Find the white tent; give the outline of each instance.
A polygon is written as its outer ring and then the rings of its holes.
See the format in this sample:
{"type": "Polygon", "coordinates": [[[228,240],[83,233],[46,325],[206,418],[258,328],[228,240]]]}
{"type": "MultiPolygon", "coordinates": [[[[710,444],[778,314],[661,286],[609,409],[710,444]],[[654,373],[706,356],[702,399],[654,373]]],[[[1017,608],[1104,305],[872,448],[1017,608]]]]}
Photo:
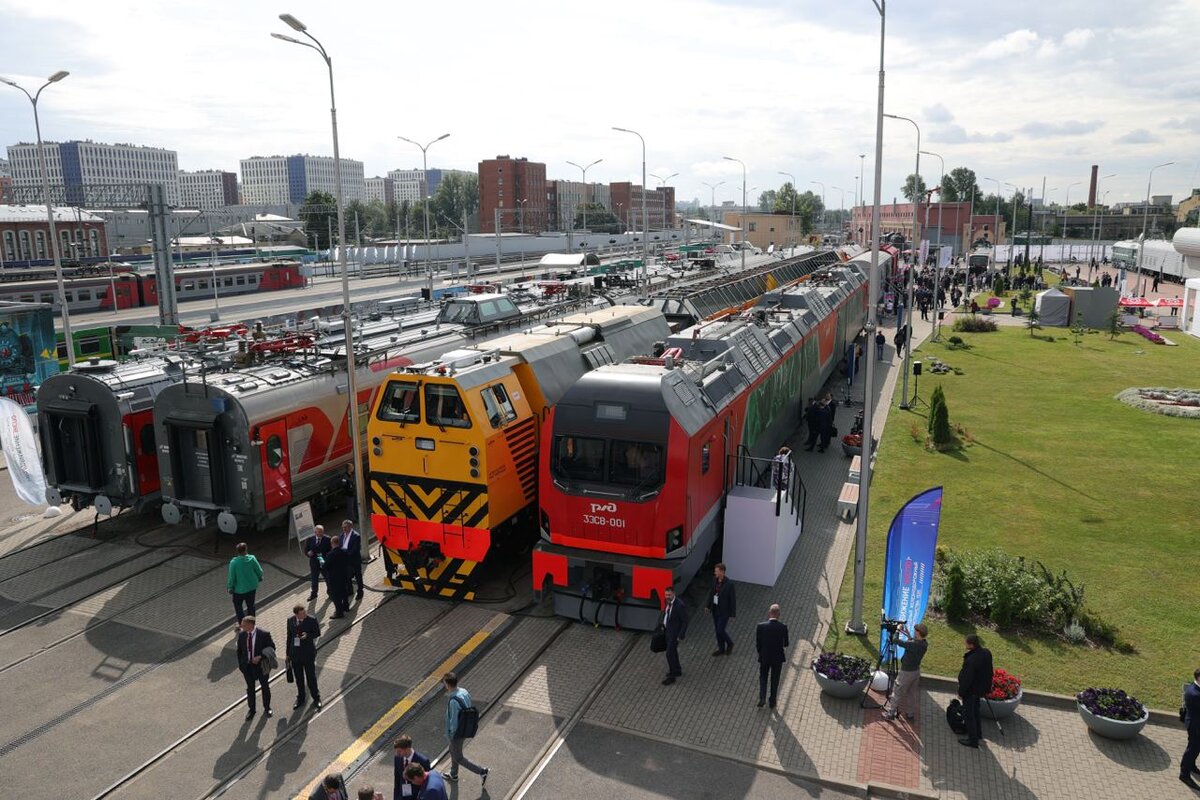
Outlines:
{"type": "Polygon", "coordinates": [[[1190,278],[1185,281],[1183,298],[1184,304],[1181,313],[1180,328],[1193,336],[1200,338],[1200,278],[1190,278]]]}
{"type": "Polygon", "coordinates": [[[1071,299],[1061,291],[1052,288],[1036,294],[1035,308],[1038,314],[1039,323],[1044,326],[1066,327],[1070,322],[1071,299]]]}
{"type": "Polygon", "coordinates": [[[548,253],[541,258],[539,265],[546,267],[578,267],[599,265],[600,261],[598,256],[593,253],[548,253]]]}

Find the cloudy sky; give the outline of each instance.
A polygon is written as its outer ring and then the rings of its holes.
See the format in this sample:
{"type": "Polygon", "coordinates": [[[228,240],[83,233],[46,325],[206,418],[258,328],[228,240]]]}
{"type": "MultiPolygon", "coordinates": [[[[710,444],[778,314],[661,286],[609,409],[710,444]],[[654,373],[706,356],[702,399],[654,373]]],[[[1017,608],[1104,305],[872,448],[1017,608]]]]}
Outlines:
{"type": "MultiPolygon", "coordinates": [[[[578,179],[579,171],[565,163],[604,160],[587,175],[592,181],[640,180],[641,152],[637,137],[610,130],[614,125],[638,130],[646,139],[648,172],[672,177],[679,199],[712,197],[704,182],[717,183],[716,200],[740,200],[741,168],[723,155],[746,161],[751,198],[795,174],[801,190],[825,183],[828,206],[852,205],[862,161],[869,195],[872,179],[880,19],[871,0],[609,0],[599,3],[528,0],[356,3],[173,0],[169,2],[0,0],[0,75],[29,84],[61,68],[73,74],[42,95],[42,126],[47,139],[139,143],[176,149],[182,169],[237,169],[239,159],[255,155],[331,152],[325,67],[314,52],[269,38],[272,30],[292,34],[276,17],[287,10],[306,23],[334,57],[343,156],[364,160],[368,176],[420,164],[420,152],[395,137],[426,140],[452,133],[430,150],[431,166],[474,169],[480,159],[506,153],[546,163],[550,178],[578,179]]],[[[947,170],[959,166],[1007,183],[1040,189],[1044,175],[1050,200],[1061,202],[1070,183],[1072,203],[1085,199],[1090,165],[1099,163],[1109,203],[1143,198],[1150,166],[1177,161],[1155,173],[1153,191],[1180,199],[1200,184],[1200,73],[1195,64],[1194,32],[1200,29],[1200,1],[1162,0],[1144,14],[1126,0],[892,0],[887,10],[886,111],[914,118],[922,128],[922,148],[943,155],[947,170]]],[[[914,165],[915,132],[907,122],[884,121],[883,200],[889,203],[914,165]]],[[[0,146],[33,138],[28,102],[16,91],[0,85],[0,146]]],[[[922,172],[931,184],[939,178],[937,158],[922,158],[922,172]]]]}

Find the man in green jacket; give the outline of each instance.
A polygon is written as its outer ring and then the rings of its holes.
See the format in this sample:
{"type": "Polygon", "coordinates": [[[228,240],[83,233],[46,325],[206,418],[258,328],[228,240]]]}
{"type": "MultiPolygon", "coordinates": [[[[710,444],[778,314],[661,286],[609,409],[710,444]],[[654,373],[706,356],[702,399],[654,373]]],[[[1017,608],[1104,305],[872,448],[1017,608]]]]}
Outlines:
{"type": "Polygon", "coordinates": [[[227,580],[227,590],[231,593],[237,621],[239,625],[246,614],[256,615],[255,594],[264,574],[260,565],[255,556],[248,554],[248,545],[243,542],[236,546],[236,556],[229,562],[227,580]]]}

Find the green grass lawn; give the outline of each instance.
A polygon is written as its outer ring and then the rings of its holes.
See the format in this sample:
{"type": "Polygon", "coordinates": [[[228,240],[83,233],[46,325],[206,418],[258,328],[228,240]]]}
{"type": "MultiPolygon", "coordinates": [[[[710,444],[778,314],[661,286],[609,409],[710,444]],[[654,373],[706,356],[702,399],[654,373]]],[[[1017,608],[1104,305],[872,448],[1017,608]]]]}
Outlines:
{"type": "MultiPolygon", "coordinates": [[[[1069,694],[1091,685],[1123,688],[1156,708],[1175,709],[1180,701],[1180,688],[1200,663],[1195,643],[1200,624],[1200,551],[1198,540],[1200,422],[1137,411],[1112,398],[1128,386],[1200,387],[1200,342],[1178,331],[1169,336],[1178,347],[1156,346],[1129,332],[1111,342],[1106,334],[1089,334],[1076,346],[1065,329],[1047,329],[1033,339],[1027,330],[1002,327],[997,333],[961,334],[970,350],[950,350],[943,344],[925,343],[914,356],[937,356],[965,374],[920,377],[920,396],[927,399],[936,384],[943,385],[952,423],[964,425],[975,441],[957,452],[929,453],[909,435],[913,423],[924,433],[926,406],[890,412],[872,485],[864,607],[871,632],[867,640],[844,635],[853,592],[853,553],[825,647],[876,657],[886,532],[896,511],[913,495],[937,484],[946,487],[938,544],[955,549],[996,548],[1042,562],[1054,572],[1065,569],[1073,581],[1086,587],[1085,603],[1137,649],[1131,654],[1071,645],[1062,640],[979,630],[997,665],[1019,675],[1029,688],[1069,694]]],[[[962,636],[975,628],[930,620],[931,648],[922,667],[928,672],[955,677],[961,664],[962,636]]]]}

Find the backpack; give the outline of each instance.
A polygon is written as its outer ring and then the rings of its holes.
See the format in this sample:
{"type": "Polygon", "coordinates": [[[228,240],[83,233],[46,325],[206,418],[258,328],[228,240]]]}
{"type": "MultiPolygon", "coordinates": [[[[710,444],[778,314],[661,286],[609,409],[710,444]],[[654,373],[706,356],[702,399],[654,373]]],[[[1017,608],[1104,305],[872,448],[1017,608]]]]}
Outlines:
{"type": "Polygon", "coordinates": [[[960,735],[966,734],[967,730],[962,703],[957,697],[951,700],[946,712],[946,717],[947,723],[953,732],[960,735]]]}
{"type": "Polygon", "coordinates": [[[479,720],[479,711],[473,706],[466,706],[460,697],[456,696],[451,700],[458,703],[460,707],[460,711],[457,718],[457,726],[454,738],[473,738],[477,735],[479,720]]]}

